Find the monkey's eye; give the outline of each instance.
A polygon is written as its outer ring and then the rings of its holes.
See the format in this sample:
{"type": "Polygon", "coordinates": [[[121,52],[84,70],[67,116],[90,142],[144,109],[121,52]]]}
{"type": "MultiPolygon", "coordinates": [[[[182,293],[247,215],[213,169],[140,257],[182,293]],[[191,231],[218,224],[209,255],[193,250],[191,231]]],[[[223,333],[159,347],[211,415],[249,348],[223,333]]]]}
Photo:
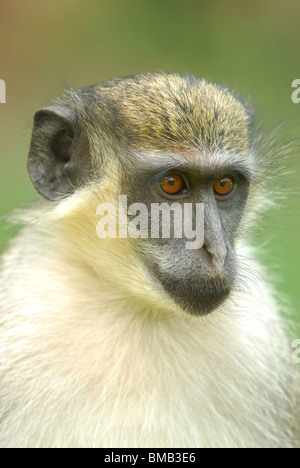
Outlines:
{"type": "Polygon", "coordinates": [[[234,186],[234,179],[228,176],[217,179],[214,184],[214,193],[220,197],[225,197],[230,194],[233,190],[234,186]]]}
{"type": "Polygon", "coordinates": [[[184,181],[183,177],[178,174],[168,174],[161,180],[160,185],[162,189],[166,194],[173,195],[177,195],[181,192],[185,185],[185,181],[184,181]]]}

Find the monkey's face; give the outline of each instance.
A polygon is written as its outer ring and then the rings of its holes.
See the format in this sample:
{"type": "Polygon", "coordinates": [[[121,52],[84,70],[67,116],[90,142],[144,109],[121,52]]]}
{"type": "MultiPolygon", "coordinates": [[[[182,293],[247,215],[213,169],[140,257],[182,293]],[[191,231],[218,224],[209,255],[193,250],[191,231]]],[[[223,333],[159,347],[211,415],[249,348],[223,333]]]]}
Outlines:
{"type": "MultiPolygon", "coordinates": [[[[229,295],[235,281],[237,269],[237,262],[234,247],[234,242],[246,203],[249,187],[249,178],[243,165],[232,155],[224,153],[202,154],[198,153],[189,158],[177,155],[144,156],[140,165],[137,160],[125,179],[124,193],[128,193],[128,205],[139,208],[139,204],[143,204],[147,207],[148,219],[144,229],[148,227],[148,233],[142,233],[144,239],[133,239],[136,250],[153,279],[153,287],[160,285],[169,296],[183,309],[193,314],[207,314],[220,305],[229,295]]],[[[139,222],[140,229],[143,222],[139,222]]],[[[141,212],[138,219],[141,221],[141,212]]]]}
{"type": "MultiPolygon", "coordinates": [[[[114,196],[101,193],[101,201],[117,203],[118,195],[126,195],[130,208],[128,215],[129,222],[134,217],[132,207],[140,207],[146,222],[140,218],[144,233],[124,239],[136,258],[121,258],[121,250],[112,264],[119,270],[137,259],[150,279],[152,290],[164,297],[171,297],[179,307],[193,314],[207,314],[220,305],[228,296],[235,282],[237,267],[234,243],[246,203],[251,175],[251,158],[249,154],[249,134],[250,116],[241,102],[225,89],[204,81],[175,75],[149,74],[104,83],[76,92],[70,91],[59,105],[39,111],[36,116],[28,164],[30,177],[37,190],[47,199],[55,201],[83,187],[96,188],[111,184],[109,180],[115,178],[114,196]],[[164,208],[169,220],[156,211],[159,207],[164,208]],[[170,232],[163,231],[169,222],[170,232]]],[[[128,283],[134,283],[138,268],[129,269],[128,283]]]]}

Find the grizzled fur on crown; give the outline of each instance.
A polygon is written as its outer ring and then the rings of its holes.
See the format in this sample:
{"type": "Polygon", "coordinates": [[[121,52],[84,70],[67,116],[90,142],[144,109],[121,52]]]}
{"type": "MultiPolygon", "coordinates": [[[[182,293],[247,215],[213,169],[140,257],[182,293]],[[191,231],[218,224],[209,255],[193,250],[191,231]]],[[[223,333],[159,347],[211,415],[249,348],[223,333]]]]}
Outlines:
{"type": "Polygon", "coordinates": [[[90,126],[107,142],[109,138],[130,149],[140,151],[164,151],[169,152],[181,150],[205,149],[211,151],[219,149],[244,155],[248,153],[250,145],[250,135],[251,117],[249,112],[242,103],[225,88],[193,77],[184,77],[174,74],[154,73],[156,74],[143,74],[116,80],[112,80],[76,91],[70,89],[60,102],[73,108],[77,113],[80,123],[90,126]]]}

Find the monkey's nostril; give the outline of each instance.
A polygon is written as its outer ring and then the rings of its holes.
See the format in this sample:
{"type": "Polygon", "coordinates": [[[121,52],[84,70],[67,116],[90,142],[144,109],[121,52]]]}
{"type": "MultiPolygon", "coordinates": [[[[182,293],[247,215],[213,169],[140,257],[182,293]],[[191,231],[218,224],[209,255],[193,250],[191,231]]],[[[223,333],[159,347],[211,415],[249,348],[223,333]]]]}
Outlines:
{"type": "Polygon", "coordinates": [[[207,267],[211,268],[213,260],[213,256],[212,255],[209,251],[205,244],[204,244],[200,250],[199,251],[201,258],[202,263],[206,265],[207,265],[207,267]]]}

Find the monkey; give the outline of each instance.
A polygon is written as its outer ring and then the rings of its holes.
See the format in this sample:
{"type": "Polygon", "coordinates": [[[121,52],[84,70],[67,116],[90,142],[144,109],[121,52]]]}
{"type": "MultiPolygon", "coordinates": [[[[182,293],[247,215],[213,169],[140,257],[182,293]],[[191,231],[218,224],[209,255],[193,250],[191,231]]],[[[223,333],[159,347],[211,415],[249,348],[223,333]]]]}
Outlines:
{"type": "MultiPolygon", "coordinates": [[[[256,257],[247,232],[268,205],[264,183],[268,178],[267,154],[260,154],[256,148],[252,109],[228,87],[198,78],[169,73],[145,73],[108,81],[78,90],[70,88],[52,106],[36,111],[28,158],[28,174],[40,198],[29,207],[15,213],[14,218],[21,226],[19,234],[12,240],[1,258],[0,281],[0,329],[2,356],[0,360],[0,447],[7,448],[299,448],[299,375],[291,356],[292,352],[274,287],[265,280],[267,273],[256,257]],[[104,202],[116,208],[120,195],[125,196],[131,207],[140,202],[150,210],[151,204],[204,205],[203,245],[187,250],[185,237],[141,236],[97,236],[97,207],[104,202]]],[[[132,213],[126,213],[127,220],[132,221],[132,213]]]]}

